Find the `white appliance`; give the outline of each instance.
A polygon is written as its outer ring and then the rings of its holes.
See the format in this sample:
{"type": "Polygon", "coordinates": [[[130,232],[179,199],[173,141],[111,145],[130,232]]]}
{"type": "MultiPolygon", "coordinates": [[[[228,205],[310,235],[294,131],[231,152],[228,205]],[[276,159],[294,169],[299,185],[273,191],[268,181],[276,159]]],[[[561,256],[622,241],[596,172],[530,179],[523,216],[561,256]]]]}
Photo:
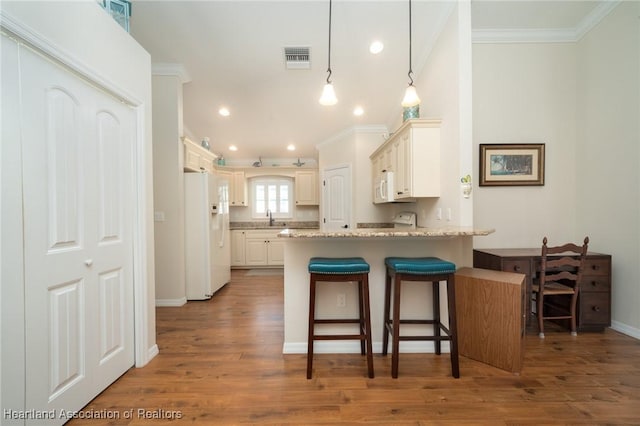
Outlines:
{"type": "Polygon", "coordinates": [[[229,209],[228,182],[220,177],[206,173],[184,173],[185,217],[185,246],[186,296],[187,300],[203,300],[209,298],[224,285],[230,281],[230,254],[229,209]]]}
{"type": "Polygon", "coordinates": [[[374,184],[374,204],[394,202],[394,183],[393,172],[389,171],[386,171],[381,173],[381,174],[374,184]]]}
{"type": "Polygon", "coordinates": [[[401,212],[395,215],[392,221],[394,224],[394,228],[399,229],[404,229],[406,230],[415,229],[417,222],[416,213],[412,212],[404,211],[406,212],[401,212]]]}

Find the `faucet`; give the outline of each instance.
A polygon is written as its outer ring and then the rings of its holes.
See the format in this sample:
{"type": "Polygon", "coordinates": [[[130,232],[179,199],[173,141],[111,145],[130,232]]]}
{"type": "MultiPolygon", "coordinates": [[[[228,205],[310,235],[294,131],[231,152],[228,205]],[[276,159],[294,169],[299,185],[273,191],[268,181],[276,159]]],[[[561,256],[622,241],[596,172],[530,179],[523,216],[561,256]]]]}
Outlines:
{"type": "Polygon", "coordinates": [[[270,209],[267,209],[267,214],[265,215],[269,217],[269,226],[273,226],[274,224],[274,220],[272,216],[272,213],[270,209]]]}

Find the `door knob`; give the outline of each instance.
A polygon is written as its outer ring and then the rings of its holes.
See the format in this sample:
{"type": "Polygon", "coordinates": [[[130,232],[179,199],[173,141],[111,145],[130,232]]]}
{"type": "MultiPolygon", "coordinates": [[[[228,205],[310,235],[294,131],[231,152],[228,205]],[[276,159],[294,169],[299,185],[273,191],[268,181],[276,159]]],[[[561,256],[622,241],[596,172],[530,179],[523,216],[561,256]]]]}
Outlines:
{"type": "Polygon", "coordinates": [[[84,263],[87,267],[91,267],[93,263],[93,260],[91,259],[86,259],[84,262],[84,263]]]}

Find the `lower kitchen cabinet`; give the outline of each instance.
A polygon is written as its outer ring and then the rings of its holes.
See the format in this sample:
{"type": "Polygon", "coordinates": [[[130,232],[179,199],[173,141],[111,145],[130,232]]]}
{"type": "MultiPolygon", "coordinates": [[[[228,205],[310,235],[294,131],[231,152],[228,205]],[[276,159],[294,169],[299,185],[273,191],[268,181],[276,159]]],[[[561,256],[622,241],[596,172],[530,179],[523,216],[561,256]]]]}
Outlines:
{"type": "Polygon", "coordinates": [[[246,264],[246,254],[245,247],[246,235],[246,231],[242,230],[232,230],[230,234],[231,248],[231,266],[242,266],[246,264]]]}
{"type": "Polygon", "coordinates": [[[236,230],[232,231],[232,241],[231,245],[232,257],[232,266],[280,266],[284,265],[284,241],[276,237],[281,229],[270,230],[236,230]]]}

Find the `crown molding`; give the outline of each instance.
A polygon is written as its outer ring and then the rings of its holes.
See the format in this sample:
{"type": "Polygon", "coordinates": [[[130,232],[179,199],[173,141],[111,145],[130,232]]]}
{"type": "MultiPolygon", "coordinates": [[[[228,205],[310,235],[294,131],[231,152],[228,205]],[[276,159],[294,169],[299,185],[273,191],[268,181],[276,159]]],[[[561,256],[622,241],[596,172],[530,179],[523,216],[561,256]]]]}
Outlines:
{"type": "Polygon", "coordinates": [[[183,84],[192,81],[192,79],[187,70],[183,64],[173,63],[152,63],[152,75],[161,76],[178,76],[183,84]]]}
{"type": "Polygon", "coordinates": [[[381,134],[384,138],[384,136],[388,135],[388,130],[387,126],[383,125],[359,125],[347,128],[340,132],[317,144],[315,149],[319,150],[323,147],[327,146],[339,141],[343,140],[349,136],[355,134],[364,133],[381,134]]]}
{"type": "Polygon", "coordinates": [[[477,29],[472,31],[472,43],[574,43],[579,41],[614,9],[621,3],[621,0],[613,0],[611,1],[601,1],[575,28],[533,29],[477,29]]]}

